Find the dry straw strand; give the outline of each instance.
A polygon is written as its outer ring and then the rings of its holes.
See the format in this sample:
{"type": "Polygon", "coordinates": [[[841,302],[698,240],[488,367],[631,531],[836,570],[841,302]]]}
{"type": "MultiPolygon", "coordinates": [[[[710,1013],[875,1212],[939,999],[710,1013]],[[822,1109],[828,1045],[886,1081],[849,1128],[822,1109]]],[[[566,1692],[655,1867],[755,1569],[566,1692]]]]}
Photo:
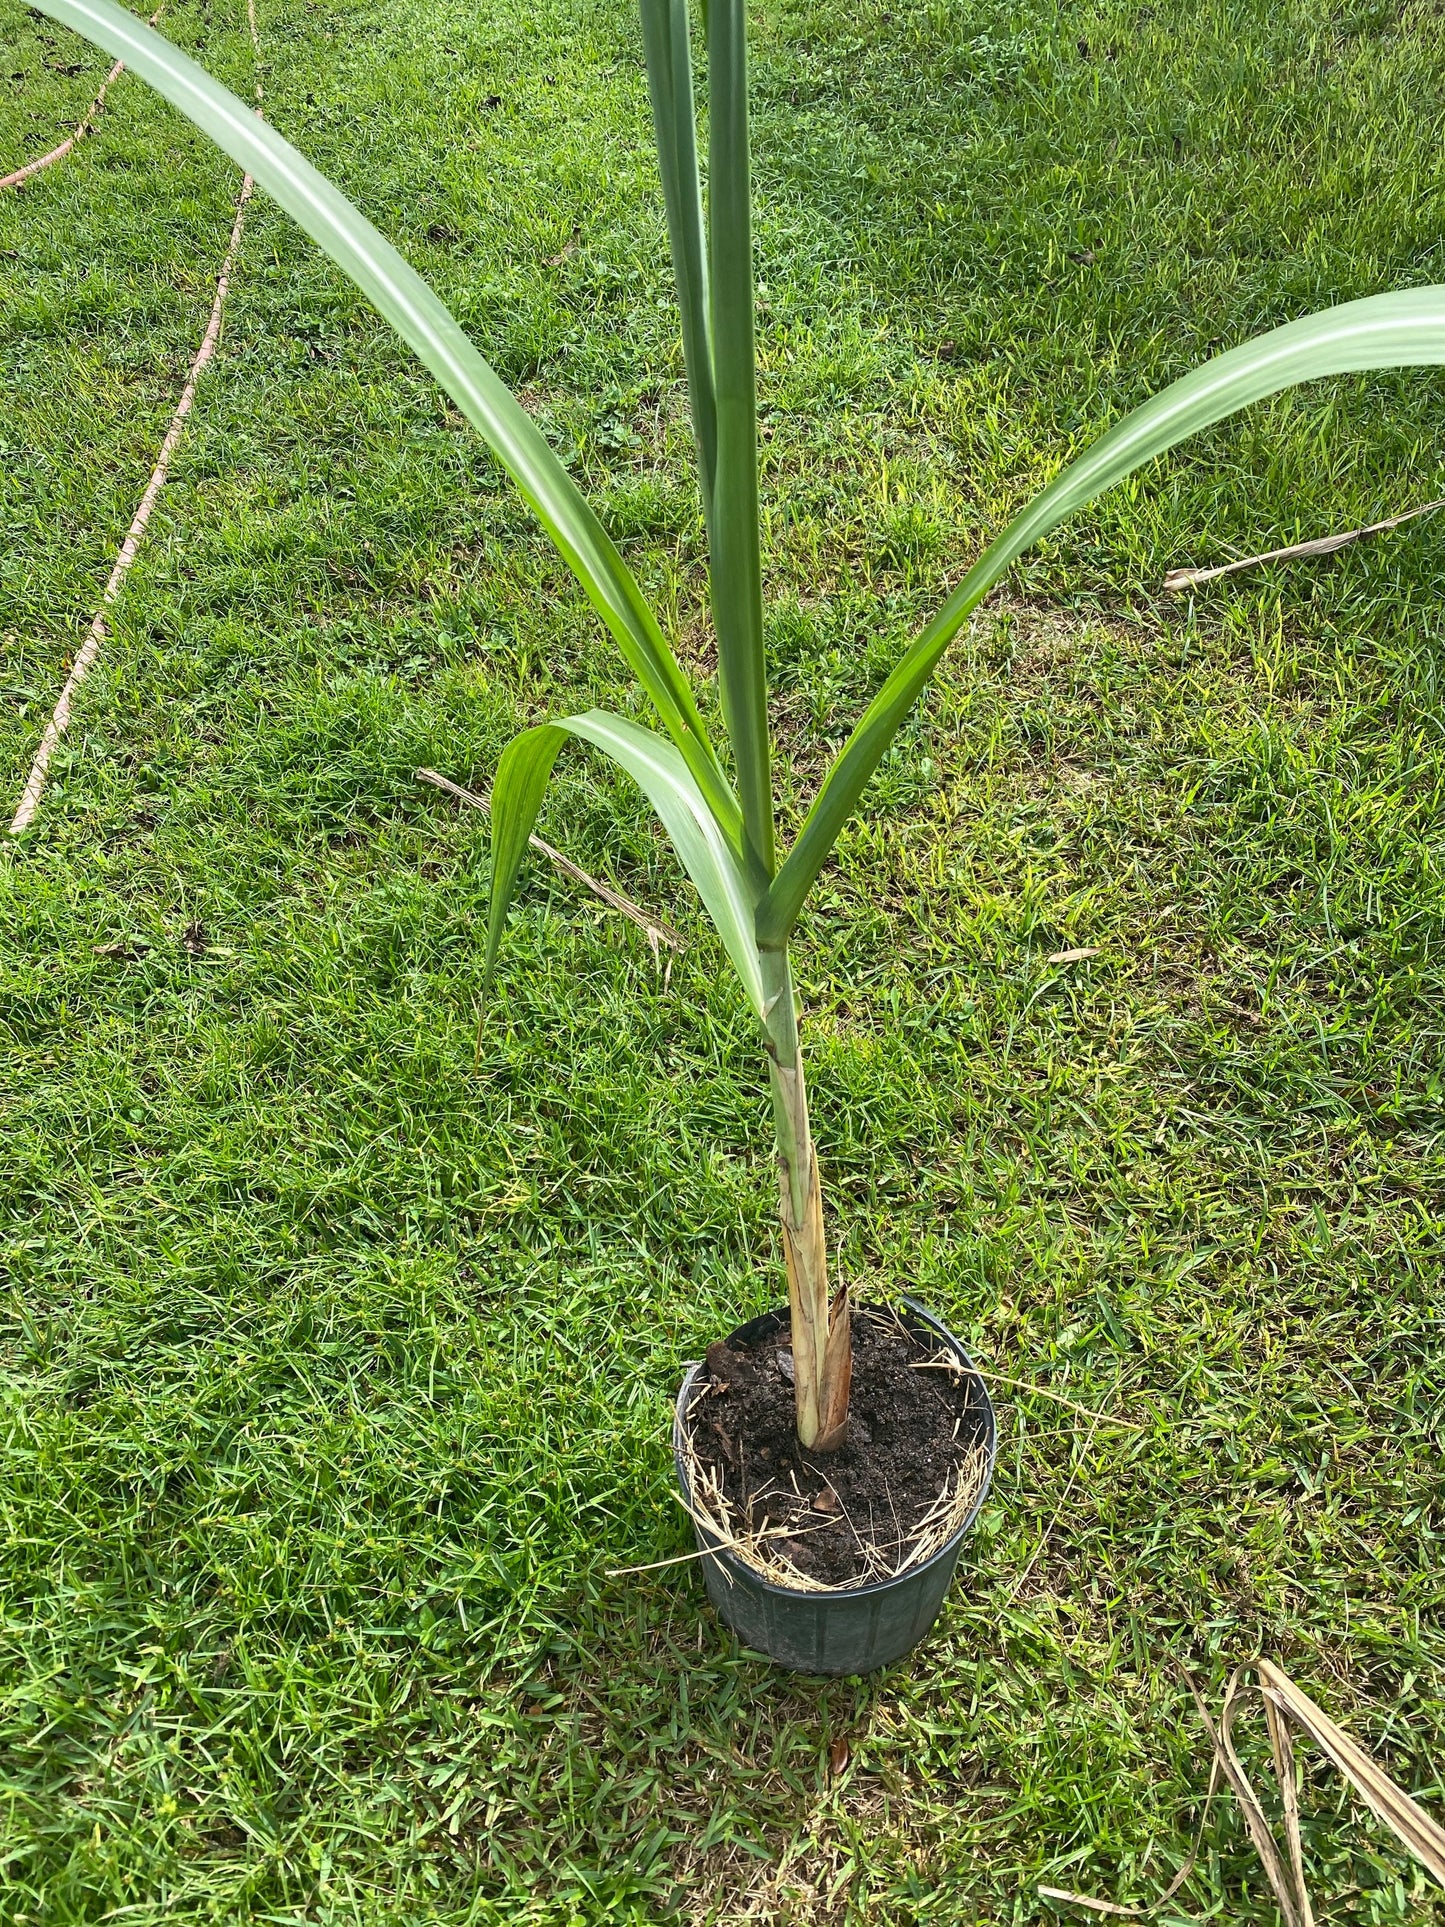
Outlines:
{"type": "MultiPolygon", "coordinates": [[[[557,868],[621,913],[644,931],[656,955],[659,943],[678,953],[686,948],[686,939],[673,927],[586,871],[554,847],[533,833],[529,838],[529,845],[547,858],[557,868]]],[[[470,807],[489,814],[490,798],[470,790],[428,767],[419,767],[413,772],[416,779],[438,789],[470,807]]]]}
{"type": "Polygon", "coordinates": [[[1175,569],[1167,573],[1162,584],[1163,591],[1177,593],[1201,584],[1269,563],[1327,556],[1359,541],[1391,531],[1419,517],[1432,514],[1445,505],[1445,498],[1439,498],[1375,523],[1279,548],[1212,567],[1175,569]]]}

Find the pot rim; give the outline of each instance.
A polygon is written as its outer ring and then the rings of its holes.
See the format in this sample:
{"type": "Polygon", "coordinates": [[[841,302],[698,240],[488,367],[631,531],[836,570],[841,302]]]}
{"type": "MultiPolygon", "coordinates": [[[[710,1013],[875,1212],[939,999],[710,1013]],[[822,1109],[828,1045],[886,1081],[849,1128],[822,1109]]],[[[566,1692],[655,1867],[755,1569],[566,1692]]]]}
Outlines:
{"type": "MultiPolygon", "coordinates": [[[[976,1500],[962,1523],[945,1544],[929,1558],[887,1579],[861,1586],[814,1589],[787,1587],[765,1577],[730,1550],[698,1519],[691,1506],[691,1492],[680,1450],[680,1435],[693,1389],[704,1361],[692,1361],[688,1366],[674,1406],[673,1435],[674,1468],[684,1503],[700,1542],[707,1540],[706,1554],[746,1579],[750,1586],[780,1599],[823,1603],[858,1600],[885,1594],[916,1580],[946,1559],[955,1556],[965,1534],[970,1530],[991,1488],[997,1445],[996,1415],[987,1386],[972,1357],[953,1333],[927,1308],[907,1294],[901,1294],[897,1302],[942,1338],[963,1364],[981,1398],[985,1433],[986,1468],[976,1500]]],[[[786,1320],[789,1307],[778,1308],[786,1320]]]]}

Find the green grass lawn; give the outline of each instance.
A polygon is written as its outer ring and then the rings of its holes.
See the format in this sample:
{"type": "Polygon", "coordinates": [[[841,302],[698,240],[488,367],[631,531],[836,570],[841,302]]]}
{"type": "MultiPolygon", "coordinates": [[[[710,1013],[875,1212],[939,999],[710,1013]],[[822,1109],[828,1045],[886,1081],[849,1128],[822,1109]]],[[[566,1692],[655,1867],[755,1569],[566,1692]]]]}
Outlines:
{"type": "MultiPolygon", "coordinates": [[[[534,863],[477,1045],[486,825],[412,779],[420,763],[480,787],[520,721],[633,693],[581,595],[429,381],[284,218],[258,198],[219,356],[34,831],[0,859],[4,1119],[0,1614],[0,1908],[6,1927],[182,1923],[1028,1923],[1055,1917],[1036,1882],[1148,1901],[1188,1851],[1208,1773],[1184,1667],[1209,1690],[1256,1651],[1275,1657],[1439,1813],[1445,1806],[1440,1264],[1445,1233],[1445,548],[1431,519],[1330,561],[1164,600],[1163,572],[1374,519],[1445,491],[1440,375],[1356,377],[1261,407],[1107,498],[1024,566],[960,642],[816,895],[799,943],[816,1127],[845,1272],[872,1292],[918,1291],[996,1368],[1143,1425],[1109,1432],[1042,1398],[1005,1394],[995,1487],[936,1632],[905,1665],[861,1683],[792,1680],[736,1648],[689,1565],[608,1578],[687,1548],[665,1437],[682,1362],[781,1294],[761,1057],[719,951],[638,797],[610,767],[570,756],[541,826],[576,859],[680,924],[690,945],[664,980],[638,931],[534,863]]],[[[795,818],[867,692],[991,533],[1085,438],[1211,349],[1327,302],[1445,277],[1445,70],[1435,3],[767,0],[755,56],[770,631],[795,818]]],[[[260,0],[269,112],[427,272],[535,412],[708,673],[700,529],[636,24],[622,1],[260,0]]],[[[92,141],[0,207],[0,765],[8,814],[199,340],[231,218],[236,173],[128,75],[92,141]]],[[[1305,1844],[1322,1922],[1445,1920],[1417,1871],[1306,1753],[1305,1844]]],[[[0,0],[0,173],[61,138],[109,62],[0,0]]],[[[1236,1808],[1225,1800],[1168,1920],[1275,1921],[1236,1808]]],[[[244,8],[176,0],[165,28],[249,96],[244,8]]]]}

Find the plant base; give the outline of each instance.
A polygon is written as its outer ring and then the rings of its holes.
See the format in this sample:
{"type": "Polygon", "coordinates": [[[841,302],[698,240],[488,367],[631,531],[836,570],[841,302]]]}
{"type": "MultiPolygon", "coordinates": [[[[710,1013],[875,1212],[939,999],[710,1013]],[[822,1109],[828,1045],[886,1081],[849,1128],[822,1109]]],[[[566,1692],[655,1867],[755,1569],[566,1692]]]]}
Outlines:
{"type": "MultiPolygon", "coordinates": [[[[689,1411],[709,1379],[704,1365],[691,1368],[678,1396],[673,1445],[681,1493],[694,1520],[709,1597],[723,1619],[750,1645],[792,1671],[837,1675],[866,1673],[893,1662],[910,1650],[931,1628],[952,1579],[964,1537],[986,1495],[995,1455],[995,1420],[986,1389],[961,1344],[922,1307],[905,1298],[901,1312],[873,1311],[871,1315],[897,1321],[934,1355],[953,1363],[955,1383],[966,1388],[962,1421],[965,1442],[973,1447],[968,1490],[957,1489],[951,1511],[946,1492],[932,1532],[920,1535],[915,1560],[891,1575],[864,1583],[824,1587],[797,1573],[797,1583],[780,1583],[777,1563],[765,1540],[732,1538],[716,1517],[691,1440],[689,1411]]],[[[741,1326],[725,1343],[738,1351],[757,1347],[789,1329],[786,1308],[741,1326]]]]}

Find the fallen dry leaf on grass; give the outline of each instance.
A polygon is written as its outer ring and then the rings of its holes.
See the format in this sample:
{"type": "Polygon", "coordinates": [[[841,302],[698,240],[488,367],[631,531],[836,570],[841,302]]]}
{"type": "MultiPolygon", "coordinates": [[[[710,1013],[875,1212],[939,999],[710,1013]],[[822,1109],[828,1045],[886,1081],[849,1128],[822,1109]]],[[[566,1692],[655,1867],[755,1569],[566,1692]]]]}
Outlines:
{"type": "Polygon", "coordinates": [[[1129,1918],[1138,1918],[1140,1910],[1108,1901],[1042,1885],[1037,1890],[1040,1896],[1084,1908],[1105,1915],[1129,1918]]]}
{"type": "Polygon", "coordinates": [[[1412,520],[1445,506],[1444,497],[1382,521],[1328,536],[1276,549],[1213,567],[1175,569],[1165,576],[1162,587],[1165,592],[1179,592],[1199,584],[1271,562],[1327,556],[1360,540],[1390,531],[1412,520]]]}
{"type": "Polygon", "coordinates": [[[1228,1682],[1217,1728],[1192,1678],[1188,1682],[1210,1741],[1213,1755],[1210,1778],[1193,1849],[1166,1891],[1150,1904],[1129,1906],[1040,1884],[1039,1896],[1106,1915],[1139,1918],[1157,1911],[1172,1899],[1194,1868],[1214,1794],[1223,1780],[1234,1793],[1286,1927],[1315,1927],[1315,1918],[1306,1886],[1291,1724],[1307,1734],[1343,1775],[1356,1795],[1441,1885],[1445,1888],[1445,1829],[1390,1779],[1372,1758],[1273,1662],[1262,1659],[1237,1668],[1228,1682]],[[1232,1727],[1242,1694],[1256,1689],[1263,1698],[1283,1812],[1286,1852],[1282,1852],[1233,1744],[1232,1727]],[[1257,1676],[1252,1688],[1246,1678],[1251,1672],[1257,1676]]]}

